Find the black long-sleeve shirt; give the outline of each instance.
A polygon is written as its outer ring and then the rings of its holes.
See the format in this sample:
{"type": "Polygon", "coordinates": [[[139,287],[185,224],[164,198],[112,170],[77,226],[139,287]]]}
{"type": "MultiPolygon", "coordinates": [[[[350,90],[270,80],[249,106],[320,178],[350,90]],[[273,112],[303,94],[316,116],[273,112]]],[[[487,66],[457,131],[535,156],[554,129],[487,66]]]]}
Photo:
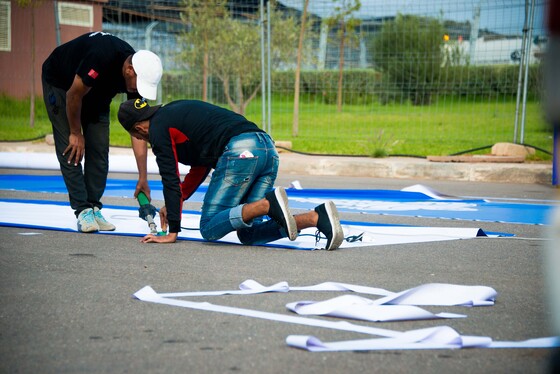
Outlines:
{"type": "Polygon", "coordinates": [[[203,182],[222,154],[226,145],[233,136],[248,132],[263,132],[257,126],[241,115],[221,107],[197,100],[177,100],[161,107],[150,119],[149,138],[159,169],[163,186],[163,191],[169,224],[169,232],[179,232],[183,201],[189,198],[203,182]],[[189,172],[181,183],[178,163],[191,166],[189,172]]]}

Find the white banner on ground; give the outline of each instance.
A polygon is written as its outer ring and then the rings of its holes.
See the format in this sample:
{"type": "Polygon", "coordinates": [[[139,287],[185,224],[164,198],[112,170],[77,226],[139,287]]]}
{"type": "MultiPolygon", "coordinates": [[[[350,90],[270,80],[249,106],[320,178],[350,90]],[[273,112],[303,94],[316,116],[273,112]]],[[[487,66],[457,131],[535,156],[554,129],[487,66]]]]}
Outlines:
{"type": "MultiPolygon", "coordinates": [[[[344,236],[363,235],[361,240],[353,242],[344,241],[340,249],[370,246],[451,240],[475,238],[481,236],[486,236],[482,230],[477,228],[432,227],[394,226],[374,226],[359,223],[343,225],[344,236]]],[[[75,215],[69,205],[58,203],[0,200],[0,225],[44,229],[50,229],[77,232],[75,215]]],[[[111,232],[100,232],[100,234],[141,236],[150,233],[146,222],[139,218],[137,210],[123,207],[104,207],[102,211],[105,218],[116,226],[116,230],[111,232]]],[[[286,238],[270,243],[265,246],[311,250],[324,247],[327,239],[323,238],[317,244],[315,240],[315,228],[309,228],[302,231],[295,241],[291,241],[286,238]]],[[[198,229],[201,214],[192,212],[184,213],[182,219],[181,226],[186,228],[179,233],[178,240],[204,240],[198,229]]],[[[233,244],[241,244],[234,231],[218,241],[233,244]]],[[[159,224],[159,215],[154,220],[159,224]]]]}

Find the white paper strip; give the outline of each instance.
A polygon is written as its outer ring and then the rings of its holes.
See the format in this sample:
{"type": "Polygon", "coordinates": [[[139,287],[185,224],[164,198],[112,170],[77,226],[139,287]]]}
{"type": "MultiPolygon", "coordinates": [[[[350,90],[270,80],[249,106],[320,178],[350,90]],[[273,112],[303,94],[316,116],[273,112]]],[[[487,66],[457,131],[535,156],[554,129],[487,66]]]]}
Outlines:
{"type": "MultiPolygon", "coordinates": [[[[183,307],[187,308],[231,314],[282,322],[369,334],[384,337],[380,339],[369,339],[324,343],[312,336],[291,335],[287,337],[286,342],[290,346],[313,351],[339,351],[372,350],[403,349],[451,349],[473,347],[496,348],[547,348],[560,346],[560,342],[555,338],[544,338],[534,339],[518,342],[493,342],[490,337],[461,335],[449,326],[441,326],[403,332],[358,325],[343,321],[336,322],[253,310],[212,304],[207,302],[196,302],[174,299],[169,295],[176,295],[180,293],[167,293],[165,297],[156,293],[151,287],[146,286],[134,294],[137,299],[148,302],[183,307]]],[[[250,291],[268,289],[274,291],[287,289],[284,281],[270,287],[260,287],[257,282],[252,281],[247,283],[250,291]]],[[[221,290],[215,294],[223,294],[221,290]]]]}
{"type": "Polygon", "coordinates": [[[358,350],[403,349],[449,349],[483,347],[488,347],[492,343],[492,339],[488,337],[478,336],[463,336],[453,329],[447,326],[442,326],[408,331],[395,338],[371,339],[365,339],[325,343],[312,336],[292,335],[287,337],[286,342],[289,346],[304,349],[311,351],[337,351],[358,350]]]}
{"type": "Polygon", "coordinates": [[[456,196],[443,194],[437,191],[432,188],[419,184],[415,185],[409,186],[401,189],[401,191],[408,192],[416,192],[424,194],[429,197],[439,200],[458,200],[462,198],[456,196]]]}
{"type": "Polygon", "coordinates": [[[461,347],[454,345],[422,342],[420,343],[407,343],[399,341],[395,339],[385,338],[335,342],[323,342],[316,337],[303,335],[289,335],[286,340],[286,344],[289,346],[313,352],[351,351],[378,350],[402,350],[435,349],[456,349],[461,347]]]}
{"type": "Polygon", "coordinates": [[[334,282],[325,282],[319,284],[310,286],[294,287],[290,287],[290,291],[342,291],[340,292],[349,291],[364,294],[382,296],[387,296],[392,295],[395,293],[384,289],[351,284],[334,282]]]}
{"type": "Polygon", "coordinates": [[[134,294],[137,299],[148,302],[182,307],[199,310],[211,311],[257,318],[303,325],[327,328],[339,330],[356,332],[387,337],[396,337],[400,335],[400,332],[386,329],[357,325],[344,321],[328,321],[303,317],[272,313],[253,310],[212,304],[207,302],[194,302],[159,296],[150,286],[146,286],[134,294]]]}
{"type": "Polygon", "coordinates": [[[560,347],[560,338],[556,337],[546,337],[542,338],[529,339],[524,341],[494,341],[490,344],[489,348],[545,348],[560,347]]]}
{"type": "Polygon", "coordinates": [[[376,322],[415,320],[446,318],[465,318],[467,315],[448,313],[444,313],[434,314],[419,307],[407,305],[376,305],[374,301],[366,298],[354,295],[345,295],[319,302],[311,301],[300,301],[287,304],[286,306],[289,310],[301,315],[313,315],[326,316],[376,322]]]}
{"type": "Polygon", "coordinates": [[[251,294],[270,292],[309,291],[349,291],[371,295],[386,296],[371,302],[378,305],[388,304],[395,305],[472,306],[493,306],[497,293],[493,288],[485,286],[471,286],[435,283],[427,284],[396,293],[384,289],[336,282],[324,282],[316,285],[295,287],[289,286],[288,282],[280,282],[270,286],[265,286],[254,280],[250,279],[241,283],[238,290],[210,291],[166,293],[160,293],[159,296],[166,297],[216,296],[230,294],[230,295],[251,294]]]}
{"type": "Polygon", "coordinates": [[[492,306],[498,293],[493,288],[485,286],[469,286],[433,283],[423,285],[407,290],[376,300],[377,304],[421,305],[460,306],[492,306]]]}
{"type": "Polygon", "coordinates": [[[283,281],[267,287],[251,279],[241,283],[238,290],[210,291],[188,292],[166,293],[158,293],[159,296],[164,297],[181,297],[204,296],[236,295],[244,295],[271,292],[289,292],[290,290],[287,282],[283,281]]]}
{"type": "Polygon", "coordinates": [[[287,345],[293,347],[315,352],[344,351],[385,350],[394,350],[443,349],[474,348],[549,348],[560,347],[560,341],[555,337],[549,337],[525,340],[526,341],[501,341],[495,342],[486,337],[468,336],[460,336],[454,339],[451,333],[447,339],[430,339],[420,340],[413,342],[408,342],[398,338],[386,338],[368,339],[334,342],[323,342],[314,336],[296,335],[289,335],[286,340],[287,345]]]}

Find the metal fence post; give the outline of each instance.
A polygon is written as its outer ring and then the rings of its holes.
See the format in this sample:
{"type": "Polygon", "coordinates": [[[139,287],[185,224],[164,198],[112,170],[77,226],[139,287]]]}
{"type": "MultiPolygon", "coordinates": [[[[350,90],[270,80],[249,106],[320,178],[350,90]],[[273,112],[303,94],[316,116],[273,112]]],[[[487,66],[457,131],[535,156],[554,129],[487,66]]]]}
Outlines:
{"type": "Polygon", "coordinates": [[[517,139],[518,133],[521,131],[520,141],[521,145],[524,141],[524,126],[526,110],[527,81],[528,77],[528,72],[530,59],[531,39],[534,15],[534,0],[531,0],[531,5],[529,8],[529,0],[526,0],[525,5],[525,17],[523,30],[523,34],[520,63],[518,79],[518,83],[515,114],[514,127],[514,135],[513,142],[518,144],[517,139]],[[521,130],[519,130],[519,109],[520,105],[522,106],[521,123],[521,130]],[[523,96],[523,101],[521,101],[523,96]]]}
{"type": "MultiPolygon", "coordinates": [[[[152,33],[153,29],[159,24],[159,21],[153,21],[146,27],[145,32],[145,49],[151,51],[152,33]]],[[[160,81],[158,85],[157,102],[156,100],[157,105],[162,104],[162,82],[160,81]]]]}
{"type": "Polygon", "coordinates": [[[526,52],[525,59],[526,57],[525,72],[523,94],[522,117],[521,121],[520,144],[524,144],[524,137],[526,114],[527,94],[528,78],[528,74],[530,62],[532,38],[533,32],[534,14],[535,0],[531,0],[530,20],[529,33],[526,45],[526,52]]]}
{"type": "Polygon", "coordinates": [[[261,30],[260,28],[261,36],[261,100],[262,122],[261,126],[266,130],[266,89],[265,66],[265,45],[264,24],[265,20],[264,19],[264,0],[260,0],[260,18],[261,30]]]}
{"type": "Polygon", "coordinates": [[[553,148],[552,171],[552,186],[559,186],[558,165],[560,161],[560,150],[558,149],[560,145],[560,125],[554,127],[553,144],[553,148]]]}
{"type": "Polygon", "coordinates": [[[270,15],[271,13],[270,0],[267,3],[267,99],[268,103],[267,128],[267,132],[272,136],[271,122],[271,118],[272,114],[271,109],[272,105],[271,100],[271,19],[270,15]]]}

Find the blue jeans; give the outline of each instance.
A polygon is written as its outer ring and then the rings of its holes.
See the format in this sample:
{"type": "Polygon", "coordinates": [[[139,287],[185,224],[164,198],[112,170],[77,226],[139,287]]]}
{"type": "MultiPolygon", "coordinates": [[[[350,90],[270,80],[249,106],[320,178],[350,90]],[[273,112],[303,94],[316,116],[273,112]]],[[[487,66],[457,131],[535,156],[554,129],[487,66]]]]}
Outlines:
{"type": "Polygon", "coordinates": [[[284,230],[273,220],[263,221],[263,217],[256,218],[251,222],[242,222],[242,209],[244,204],[254,202],[264,198],[265,194],[273,189],[277,175],[279,163],[279,157],[273,142],[269,135],[265,133],[257,132],[240,134],[231,139],[217,163],[207,190],[203,203],[200,224],[200,231],[205,240],[217,240],[235,230],[241,243],[248,245],[267,243],[287,236],[284,230]],[[249,151],[254,157],[241,157],[243,151],[249,151]]]}

